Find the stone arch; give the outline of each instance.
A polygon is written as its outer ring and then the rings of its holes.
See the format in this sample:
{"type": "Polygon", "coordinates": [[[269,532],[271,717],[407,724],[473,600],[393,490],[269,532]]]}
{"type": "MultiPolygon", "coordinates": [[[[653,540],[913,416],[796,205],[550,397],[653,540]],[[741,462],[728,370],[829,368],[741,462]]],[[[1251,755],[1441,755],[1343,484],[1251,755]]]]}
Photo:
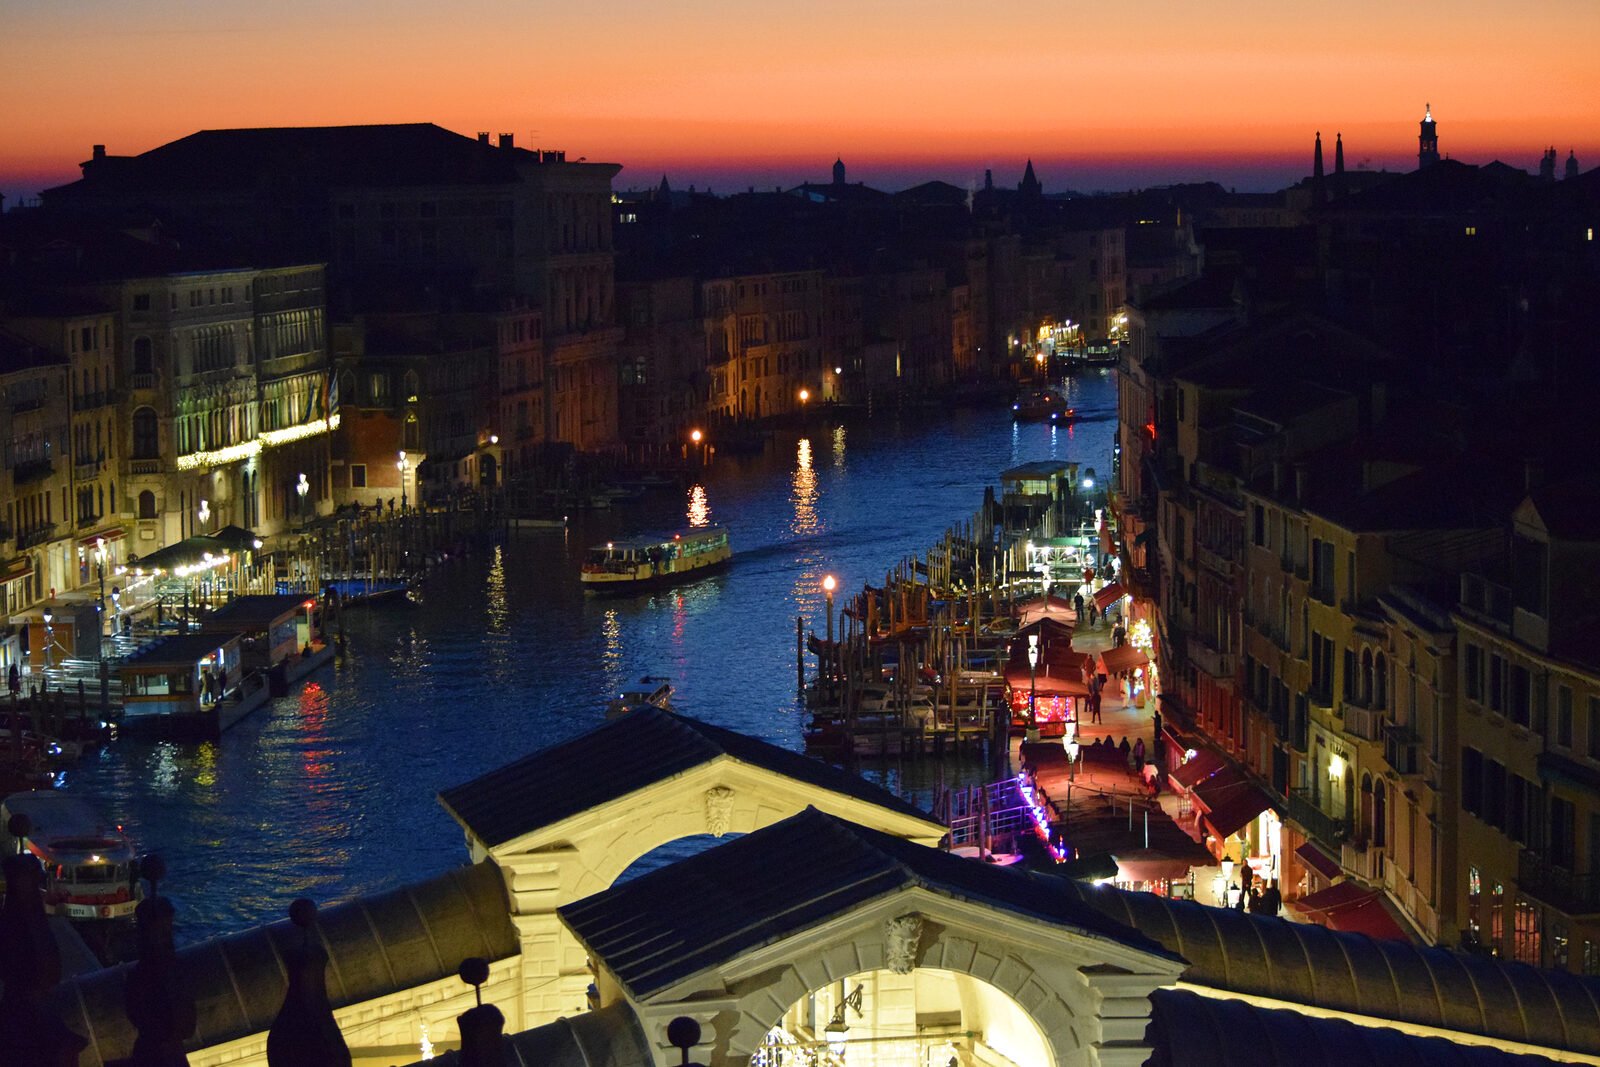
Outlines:
{"type": "Polygon", "coordinates": [[[877,900],[845,919],[780,941],[633,1004],[660,1067],[678,1062],[664,1037],[666,1024],[677,1015],[691,1014],[702,1026],[702,1041],[692,1056],[709,1067],[741,1067],[795,1004],[814,991],[867,974],[908,976],[919,970],[947,972],[1002,995],[1032,1024],[1050,1060],[1039,1067],[1143,1063],[1149,1052],[1143,1041],[1149,1014],[1149,992],[1174,980],[1183,966],[1061,926],[1001,920],[969,904],[913,890],[877,900]],[[916,944],[907,959],[902,940],[897,953],[891,926],[911,919],[917,926],[916,944]],[[703,1006],[715,997],[715,1008],[703,1006]]]}
{"type": "MultiPolygon", "coordinates": [[[[1053,1045],[1051,1033],[1074,1033],[1076,1017],[1058,1011],[1059,999],[1044,1002],[1043,1014],[1054,1016],[1048,1028],[1014,997],[993,983],[966,973],[937,967],[919,967],[904,976],[887,969],[862,971],[833,985],[850,991],[859,988],[867,990],[869,1016],[845,1012],[858,1041],[863,1037],[877,1045],[887,1036],[916,1038],[922,1036],[915,1032],[917,1008],[922,1004],[919,988],[933,983],[954,986],[955,1002],[959,1004],[961,1039],[967,1039],[978,1024],[984,1024],[985,1043],[1015,1063],[1032,1067],[1055,1067],[1062,1062],[1053,1045]],[[997,1045],[988,1039],[996,1028],[986,1024],[1002,1021],[989,1014],[998,1002],[1010,1016],[1023,1022],[1026,1036],[1021,1041],[1014,1035],[999,1036],[997,1045]]],[[[807,992],[779,1017],[787,1020],[805,1000],[823,991],[816,989],[807,992]]],[[[824,1033],[823,1015],[817,1015],[813,1033],[824,1033]]],[[[935,1002],[950,1004],[948,994],[935,1002]]],[[[735,1061],[743,1051],[730,1051],[735,1061]]],[[[844,1047],[847,1062],[849,1044],[844,1047]]]]}

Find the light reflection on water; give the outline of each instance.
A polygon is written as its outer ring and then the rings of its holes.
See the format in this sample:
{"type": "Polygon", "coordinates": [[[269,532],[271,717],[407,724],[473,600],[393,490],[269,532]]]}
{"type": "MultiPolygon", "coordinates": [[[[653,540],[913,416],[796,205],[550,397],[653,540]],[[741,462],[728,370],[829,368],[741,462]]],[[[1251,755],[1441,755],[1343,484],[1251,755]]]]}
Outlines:
{"type": "MultiPolygon", "coordinates": [[[[719,457],[696,494],[660,493],[626,510],[575,515],[572,531],[521,531],[497,549],[451,564],[425,585],[416,604],[396,603],[346,612],[348,655],[303,689],[258,711],[210,747],[119,741],[66,774],[66,789],[88,794],[145,849],[163,853],[185,942],[281,917],[292,898],[308,893],[324,904],[421,878],[466,861],[460,828],[437,805],[436,793],[602,722],[605,702],[644,674],[670,677],[680,710],[786,746],[798,748],[805,724],[795,697],[795,617],[821,630],[823,572],[839,578],[836,608],[910,552],[920,555],[953,523],[970,518],[1001,468],[1050,455],[1080,460],[1107,475],[1116,407],[1112,377],[1088,378],[1072,395],[1081,419],[1064,434],[1036,424],[1013,425],[1008,410],[880,417],[850,429],[818,428],[812,438],[782,437],[761,457],[719,457]],[[730,528],[735,560],[719,574],[635,597],[587,598],[576,579],[584,549],[625,534],[678,527],[699,497],[708,511],[714,496],[719,520],[730,528]],[[814,450],[821,441],[830,453],[821,467],[814,450]]],[[[936,783],[973,775],[974,766],[930,761],[863,768],[863,772],[927,804],[936,783]]]]}

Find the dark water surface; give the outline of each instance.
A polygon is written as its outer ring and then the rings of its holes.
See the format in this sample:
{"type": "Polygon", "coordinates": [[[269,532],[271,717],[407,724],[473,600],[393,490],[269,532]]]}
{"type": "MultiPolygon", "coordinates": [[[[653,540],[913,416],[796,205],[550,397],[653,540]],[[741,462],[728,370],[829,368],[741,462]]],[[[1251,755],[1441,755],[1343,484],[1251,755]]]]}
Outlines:
{"type": "MultiPolygon", "coordinates": [[[[436,802],[435,793],[602,722],[605,702],[646,674],[670,677],[680,711],[797,749],[805,726],[796,699],[795,617],[822,629],[822,574],[838,576],[842,598],[913,552],[920,555],[954,523],[971,517],[1000,470],[1019,462],[1052,457],[1076,459],[1108,476],[1116,408],[1114,376],[1104,371],[1068,381],[1081,417],[1071,428],[1012,424],[1009,409],[879,416],[870,423],[785,434],[761,457],[718,457],[703,486],[576,518],[569,532],[521,531],[497,548],[446,567],[431,579],[415,602],[349,612],[347,658],[298,692],[264,707],[212,745],[117,742],[66,775],[66,789],[90,796],[145,849],[163,854],[185,942],[280,918],[293,897],[309,894],[324,905],[434,874],[467,859],[461,830],[436,802]],[[691,510],[731,529],[733,564],[715,576],[654,594],[612,600],[584,595],[576,576],[582,550],[617,535],[684,524],[691,510]]],[[[922,764],[863,768],[864,773],[926,804],[936,779],[976,775],[977,766],[922,764]]]]}

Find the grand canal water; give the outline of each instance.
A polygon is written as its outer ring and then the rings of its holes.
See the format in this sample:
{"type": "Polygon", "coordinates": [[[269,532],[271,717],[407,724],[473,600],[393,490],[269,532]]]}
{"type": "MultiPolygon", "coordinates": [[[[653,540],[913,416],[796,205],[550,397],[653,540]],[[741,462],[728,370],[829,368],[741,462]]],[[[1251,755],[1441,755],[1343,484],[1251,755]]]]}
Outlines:
{"type": "MultiPolygon", "coordinates": [[[[607,699],[645,674],[670,677],[682,712],[798,749],[804,727],[795,692],[795,617],[822,629],[821,576],[835,574],[843,594],[881,576],[895,561],[927,549],[951,524],[971,516],[1002,468],[1051,456],[1074,459],[1109,475],[1116,407],[1114,375],[1096,371],[1067,383],[1081,417],[1071,426],[1013,425],[1008,408],[879,416],[868,422],[786,434],[762,457],[719,457],[700,487],[581,517],[567,533],[523,532],[491,551],[448,566],[431,578],[415,604],[352,611],[347,617],[348,656],[297,693],[264,708],[211,745],[117,742],[66,774],[65,789],[90,796],[146,849],[163,854],[185,942],[280,918],[292,898],[306,894],[325,904],[425,877],[467,860],[461,831],[436,803],[436,792],[600,723],[607,699]],[[658,594],[622,599],[586,598],[577,581],[577,559],[587,546],[619,534],[683,524],[689,513],[729,526],[736,554],[732,566],[715,576],[658,594]]],[[[863,768],[863,772],[926,804],[936,778],[976,774],[976,768],[928,763],[863,768]]]]}

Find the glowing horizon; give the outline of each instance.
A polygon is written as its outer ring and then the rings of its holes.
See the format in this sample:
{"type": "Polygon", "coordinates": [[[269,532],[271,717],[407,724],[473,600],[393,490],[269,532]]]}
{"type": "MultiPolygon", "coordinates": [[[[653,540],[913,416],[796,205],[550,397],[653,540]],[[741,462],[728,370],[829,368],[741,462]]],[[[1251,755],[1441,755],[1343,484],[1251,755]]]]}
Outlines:
{"type": "Polygon", "coordinates": [[[519,144],[624,164],[618,188],[654,186],[664,171],[676,188],[709,183],[719,191],[826,180],[835,155],[845,158],[851,178],[896,187],[935,177],[965,186],[993,168],[997,185],[1013,186],[1031,157],[1048,191],[1126,187],[1214,177],[1242,187],[1279,188],[1309,173],[1313,134],[1322,131],[1330,169],[1334,133],[1343,132],[1348,166],[1409,171],[1415,166],[1417,124],[1431,102],[1444,154],[1473,163],[1498,159],[1531,171],[1548,145],[1592,168],[1600,154],[1600,70],[1585,53],[1600,31],[1600,7],[1589,0],[1555,0],[1515,13],[1493,0],[1459,0],[1446,17],[1377,0],[1351,0],[1338,10],[1292,15],[1264,0],[1227,0],[1202,8],[1172,0],[1141,0],[1117,10],[1069,11],[1039,0],[979,12],[939,0],[833,0],[752,15],[734,0],[689,0],[672,8],[624,0],[603,10],[524,0],[466,0],[447,13],[417,0],[278,1],[269,11],[237,0],[217,0],[202,12],[176,0],[150,0],[136,9],[102,0],[72,5],[40,5],[13,15],[0,48],[0,88],[11,107],[0,159],[0,190],[12,197],[75,179],[92,143],[131,156],[204,128],[431,121],[460,133],[513,131],[519,144]]]}

